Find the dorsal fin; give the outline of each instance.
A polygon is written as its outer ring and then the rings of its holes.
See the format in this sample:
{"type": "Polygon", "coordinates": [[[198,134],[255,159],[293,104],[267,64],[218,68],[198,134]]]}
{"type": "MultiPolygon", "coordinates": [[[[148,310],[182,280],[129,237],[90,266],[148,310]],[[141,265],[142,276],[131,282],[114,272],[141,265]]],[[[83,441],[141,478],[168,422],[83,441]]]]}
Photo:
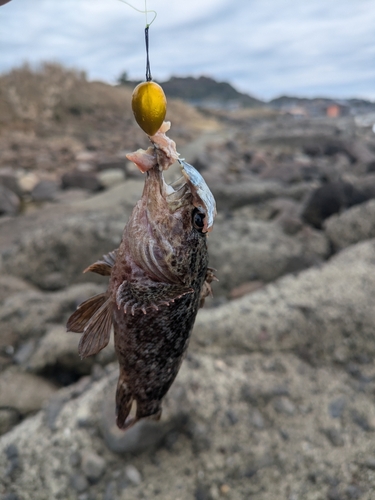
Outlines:
{"type": "Polygon", "coordinates": [[[145,280],[141,283],[133,283],[125,281],[121,284],[117,292],[116,301],[118,308],[122,308],[126,315],[129,311],[133,316],[136,311],[141,310],[146,315],[147,309],[152,308],[157,310],[162,306],[168,306],[173,302],[183,296],[194,292],[193,288],[188,288],[182,285],[174,285],[151,281],[153,280],[145,280]]]}
{"type": "Polygon", "coordinates": [[[99,260],[87,267],[83,272],[84,273],[89,272],[93,272],[99,274],[103,276],[111,276],[111,271],[115,263],[117,253],[118,249],[115,249],[102,257],[102,260],[99,260]]]}

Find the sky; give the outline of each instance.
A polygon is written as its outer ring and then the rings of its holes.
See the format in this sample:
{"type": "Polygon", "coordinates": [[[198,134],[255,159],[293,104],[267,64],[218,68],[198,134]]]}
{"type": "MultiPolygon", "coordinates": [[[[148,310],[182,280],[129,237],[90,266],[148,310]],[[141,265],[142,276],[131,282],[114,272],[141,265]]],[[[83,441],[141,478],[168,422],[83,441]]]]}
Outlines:
{"type": "MultiPolygon", "coordinates": [[[[150,27],[150,59],[153,78],[161,82],[172,76],[210,76],[220,81],[227,81],[241,91],[266,100],[282,95],[309,97],[363,98],[375,100],[375,0],[147,0],[148,9],[155,9],[159,15],[150,27]]],[[[13,0],[0,7],[0,74],[27,62],[34,65],[44,61],[59,62],[69,67],[85,70],[89,78],[115,83],[122,72],[126,71],[130,79],[145,79],[145,49],[144,38],[145,16],[118,0],[13,0]]],[[[144,10],[145,0],[131,0],[134,6],[144,10]]]]}

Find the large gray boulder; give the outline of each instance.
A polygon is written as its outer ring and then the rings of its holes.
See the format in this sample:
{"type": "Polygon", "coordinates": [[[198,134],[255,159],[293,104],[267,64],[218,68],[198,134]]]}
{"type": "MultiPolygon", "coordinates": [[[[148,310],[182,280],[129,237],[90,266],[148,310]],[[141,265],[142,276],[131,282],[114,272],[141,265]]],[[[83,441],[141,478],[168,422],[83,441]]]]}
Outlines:
{"type": "Polygon", "coordinates": [[[0,184],[0,215],[8,215],[12,216],[17,214],[19,212],[21,203],[19,198],[16,193],[15,193],[6,187],[0,184]]]}
{"type": "Polygon", "coordinates": [[[103,287],[99,285],[91,283],[74,285],[63,291],[58,292],[24,291],[19,292],[12,295],[0,304],[0,328],[1,332],[0,347],[11,346],[16,347],[23,342],[41,338],[47,331],[50,324],[63,323],[76,308],[80,303],[93,295],[104,291],[103,287]]]}
{"type": "MultiPolygon", "coordinates": [[[[57,290],[63,288],[72,283],[87,280],[81,273],[85,268],[119,245],[125,223],[117,220],[113,221],[111,216],[107,214],[87,214],[83,215],[71,216],[63,220],[54,220],[49,224],[21,236],[18,243],[2,253],[4,272],[20,277],[45,290],[57,290]]],[[[88,279],[94,279],[91,275],[88,279]]]]}
{"type": "Polygon", "coordinates": [[[360,357],[371,358],[375,353],[375,311],[373,299],[375,292],[375,239],[348,248],[320,267],[308,269],[295,276],[290,275],[283,278],[259,291],[212,310],[202,310],[196,319],[194,342],[242,352],[250,352],[256,350],[272,351],[287,350],[297,351],[314,362],[333,361],[345,362],[360,357]]]}
{"type": "Polygon", "coordinates": [[[325,231],[335,250],[338,251],[351,245],[367,239],[375,238],[375,200],[371,200],[367,202],[351,208],[340,214],[333,216],[326,220],[324,227],[325,231]]]}
{"type": "Polygon", "coordinates": [[[224,210],[231,210],[239,208],[243,206],[261,203],[280,197],[289,197],[297,200],[301,200],[305,196],[314,188],[314,183],[306,182],[297,183],[291,186],[272,180],[264,180],[254,177],[251,181],[247,181],[231,183],[222,183],[218,184],[210,183],[210,187],[215,197],[219,211],[224,210]]]}
{"type": "Polygon", "coordinates": [[[38,415],[28,419],[0,438],[0,487],[4,498],[18,498],[22,500],[37,500],[90,498],[110,500],[152,498],[167,500],[201,498],[213,499],[227,496],[235,500],[250,498],[261,500],[293,496],[307,500],[326,498],[327,488],[335,489],[339,498],[349,498],[345,493],[353,491],[352,474],[355,478],[356,493],[366,500],[370,500],[371,471],[374,462],[371,435],[375,419],[375,411],[371,399],[371,391],[358,390],[359,384],[342,370],[332,367],[314,368],[291,354],[264,355],[260,353],[229,355],[222,351],[220,355],[193,354],[185,361],[178,377],[165,401],[161,423],[145,423],[115,437],[112,430],[114,424],[113,393],[118,371],[114,368],[97,381],[87,378],[75,385],[58,392],[38,415]]]}
{"type": "Polygon", "coordinates": [[[250,220],[243,214],[232,217],[219,217],[213,231],[208,237],[208,241],[210,265],[218,270],[217,274],[220,281],[213,286],[215,296],[229,293],[231,289],[245,282],[256,280],[267,282],[272,281],[287,273],[298,271],[324,260],[329,255],[329,247],[327,239],[323,233],[306,227],[296,235],[291,236],[284,233],[281,225],[276,222],[270,222],[258,220],[250,220]]]}
{"type": "Polygon", "coordinates": [[[44,290],[58,290],[72,283],[95,280],[95,275],[82,275],[82,271],[93,262],[119,245],[124,227],[132,210],[142,191],[143,182],[132,180],[121,184],[103,193],[86,200],[77,202],[68,207],[64,206],[57,206],[15,219],[12,223],[3,225],[0,237],[0,248],[1,252],[0,265],[2,272],[22,278],[44,290]]]}

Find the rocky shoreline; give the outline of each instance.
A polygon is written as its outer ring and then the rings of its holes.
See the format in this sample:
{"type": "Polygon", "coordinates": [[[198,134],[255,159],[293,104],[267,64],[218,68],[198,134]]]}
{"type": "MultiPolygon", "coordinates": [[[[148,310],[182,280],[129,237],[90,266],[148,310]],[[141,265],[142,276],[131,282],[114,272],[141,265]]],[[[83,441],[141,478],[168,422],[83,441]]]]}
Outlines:
{"type": "MultiPolygon", "coordinates": [[[[216,268],[220,281],[214,284],[214,296],[198,314],[187,358],[165,402],[161,423],[143,422],[123,435],[114,425],[114,390],[117,371],[113,344],[96,356],[81,361],[77,353],[78,335],[64,331],[66,320],[81,301],[105,289],[105,279],[81,272],[86,266],[117,246],[127,219],[142,190],[143,179],[124,161],[117,138],[112,147],[103,145],[117,125],[116,119],[101,140],[98,136],[95,152],[82,140],[69,163],[56,152],[56,170],[45,168],[39,158],[41,136],[19,140],[18,149],[11,149],[16,130],[1,133],[0,180],[0,207],[18,200],[13,211],[1,207],[0,225],[0,499],[5,500],[49,499],[110,500],[147,498],[194,500],[239,499],[333,500],[372,499],[375,495],[375,449],[372,438],[375,428],[375,312],[374,306],[375,284],[375,140],[371,127],[359,127],[353,118],[298,118],[270,110],[241,110],[205,116],[179,102],[172,104],[171,118],[182,146],[181,153],[200,170],[216,196],[219,214],[209,239],[210,265],[216,268]],[[181,119],[181,110],[188,110],[191,125],[181,119]],[[27,158],[30,166],[17,166],[17,159],[27,158]],[[75,174],[79,182],[90,180],[91,184],[72,185],[75,174]],[[108,160],[103,168],[104,152],[108,160]]],[[[127,148],[146,146],[128,124],[127,148]]],[[[83,126],[88,117],[82,111],[83,126]]]]}

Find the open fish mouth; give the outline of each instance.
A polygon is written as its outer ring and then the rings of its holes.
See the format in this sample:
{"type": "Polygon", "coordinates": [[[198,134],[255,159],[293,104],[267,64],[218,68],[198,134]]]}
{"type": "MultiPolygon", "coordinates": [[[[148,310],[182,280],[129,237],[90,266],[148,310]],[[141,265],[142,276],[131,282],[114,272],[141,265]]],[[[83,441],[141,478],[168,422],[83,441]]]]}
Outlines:
{"type": "Polygon", "coordinates": [[[128,159],[137,165],[140,171],[147,174],[143,196],[149,200],[148,209],[151,210],[153,204],[155,211],[160,205],[160,196],[165,200],[173,211],[184,205],[192,202],[193,206],[204,215],[204,226],[201,232],[206,233],[212,230],[213,225],[216,214],[216,205],[215,200],[209,188],[200,173],[191,165],[184,160],[179,158],[179,153],[177,153],[175,142],[165,135],[170,127],[170,122],[164,122],[160,129],[154,136],[150,137],[152,144],[146,151],[141,149],[127,155],[128,159]],[[170,184],[166,183],[163,177],[163,171],[168,169],[177,160],[182,170],[182,176],[174,182],[170,184]]]}
{"type": "Polygon", "coordinates": [[[193,205],[200,211],[205,214],[205,224],[203,232],[210,232],[212,229],[215,217],[217,212],[215,199],[207,184],[201,175],[193,166],[181,159],[178,160],[181,167],[184,178],[185,177],[186,181],[190,188],[193,198],[193,205]]]}
{"type": "Polygon", "coordinates": [[[204,225],[201,232],[206,233],[212,230],[214,221],[216,214],[216,203],[213,195],[201,174],[191,165],[182,159],[177,159],[181,168],[182,176],[172,183],[168,185],[164,180],[162,171],[159,174],[159,181],[161,184],[161,193],[170,206],[177,208],[187,202],[192,203],[195,208],[204,215],[204,225]]]}

